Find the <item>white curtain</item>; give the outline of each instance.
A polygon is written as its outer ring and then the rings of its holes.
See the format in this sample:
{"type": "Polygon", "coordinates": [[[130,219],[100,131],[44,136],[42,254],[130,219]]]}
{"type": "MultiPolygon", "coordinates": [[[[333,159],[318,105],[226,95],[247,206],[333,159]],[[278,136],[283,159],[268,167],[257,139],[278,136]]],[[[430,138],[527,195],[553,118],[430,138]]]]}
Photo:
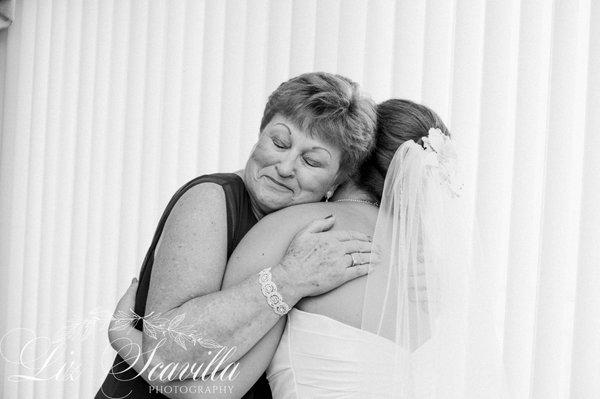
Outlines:
{"type": "Polygon", "coordinates": [[[93,397],[114,355],[108,346],[104,322],[93,310],[110,310],[139,268],[162,208],[179,185],[199,174],[240,169],[254,142],[266,97],[279,83],[296,74],[316,70],[342,73],[359,82],[378,101],[397,96],[429,104],[448,122],[469,169],[469,189],[492,261],[486,272],[503,299],[496,304],[506,317],[497,321],[515,398],[600,398],[600,170],[600,84],[600,1],[591,0],[431,0],[425,1],[343,0],[170,0],[18,0],[15,6],[13,25],[0,32],[0,333],[3,337],[0,364],[0,396],[7,398],[93,397]],[[72,347],[57,346],[51,360],[71,366],[72,377],[45,379],[54,375],[49,368],[39,371],[40,381],[13,381],[16,374],[31,375],[45,363],[51,344],[41,339],[31,351],[31,337],[54,337],[67,325],[89,334],[72,347]]]}

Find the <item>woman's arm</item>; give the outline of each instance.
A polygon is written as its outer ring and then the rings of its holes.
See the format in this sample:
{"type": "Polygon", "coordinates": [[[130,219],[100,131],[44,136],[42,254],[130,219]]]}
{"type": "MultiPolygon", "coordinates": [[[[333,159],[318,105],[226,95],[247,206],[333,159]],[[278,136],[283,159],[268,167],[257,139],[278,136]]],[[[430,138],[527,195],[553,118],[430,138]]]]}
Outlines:
{"type": "MultiPolygon", "coordinates": [[[[168,316],[170,311],[177,308],[191,298],[208,294],[219,290],[225,270],[227,257],[227,215],[224,190],[216,183],[202,183],[188,189],[178,200],[168,216],[154,254],[154,260],[146,305],[146,315],[168,316]]],[[[149,335],[143,334],[143,347],[147,350],[153,349],[157,342],[149,335]]]]}
{"type": "MultiPolygon", "coordinates": [[[[325,219],[326,212],[322,207],[312,204],[285,209],[264,218],[248,233],[237,247],[228,264],[222,291],[198,296],[162,314],[163,319],[172,320],[176,317],[183,318],[182,324],[191,327],[204,342],[214,341],[223,346],[237,348],[231,360],[239,359],[272,328],[280,317],[270,308],[261,292],[257,272],[265,267],[272,266],[273,279],[284,299],[291,307],[304,296],[317,295],[328,291],[352,279],[367,274],[367,264],[350,268],[351,258],[345,254],[362,251],[366,260],[370,249],[370,239],[365,234],[345,231],[327,231],[333,226],[334,218],[325,219]],[[305,225],[317,217],[322,218],[313,222],[297,233],[305,225]]],[[[156,352],[156,356],[164,362],[180,363],[210,361],[209,348],[199,345],[189,345],[185,348],[173,340],[167,340],[156,352]]],[[[145,336],[143,350],[150,353],[157,341],[145,336]]]]}
{"type": "Polygon", "coordinates": [[[175,373],[169,378],[169,372],[174,369],[151,355],[145,362],[140,355],[142,346],[142,332],[129,325],[124,327],[119,325],[119,314],[128,313],[134,303],[137,284],[137,279],[131,285],[119,302],[109,329],[109,338],[113,347],[126,362],[143,378],[150,384],[149,390],[161,393],[170,398],[195,398],[199,397],[240,398],[250,389],[267,367],[276,349],[285,325],[285,317],[279,319],[277,323],[251,350],[237,362],[233,363],[227,360],[223,373],[215,372],[213,378],[209,377],[216,368],[203,367],[200,362],[195,364],[199,372],[196,379],[179,380],[175,373]],[[161,379],[161,370],[166,370],[161,379]],[[201,378],[205,374],[207,379],[201,378]]]}
{"type": "MultiPolygon", "coordinates": [[[[109,333],[109,338],[113,346],[119,353],[154,389],[160,388],[162,393],[174,398],[186,398],[208,391],[214,392],[217,385],[222,397],[241,397],[255,382],[268,366],[277,347],[286,319],[275,315],[260,292],[257,280],[257,272],[264,267],[265,263],[273,263],[279,260],[297,231],[306,222],[322,215],[325,211],[319,207],[304,206],[280,212],[264,219],[247,234],[232,256],[223,283],[224,292],[216,293],[223,296],[230,290],[241,287],[240,283],[251,281],[251,291],[256,298],[258,307],[264,306],[266,317],[276,320],[269,326],[262,326],[268,331],[243,357],[237,351],[239,373],[233,381],[218,381],[191,379],[189,373],[179,374],[180,368],[167,366],[171,360],[164,359],[155,352],[148,356],[137,356],[142,350],[142,333],[134,328],[120,324],[114,318],[109,333]],[[173,381],[161,381],[158,377],[166,367],[168,371],[179,370],[171,375],[177,378],[173,381]]],[[[133,305],[135,287],[129,289],[119,302],[114,314],[127,313],[133,305]]],[[[229,317],[235,318],[239,310],[234,307],[226,307],[224,311],[228,312],[229,317]]],[[[190,364],[200,365],[205,362],[203,358],[191,359],[190,364]]],[[[230,356],[220,369],[226,368],[228,364],[236,359],[230,356]]],[[[214,358],[214,351],[210,356],[207,349],[204,354],[214,358]]],[[[185,363],[180,359],[176,359],[174,363],[178,361],[181,366],[185,363]]]]}

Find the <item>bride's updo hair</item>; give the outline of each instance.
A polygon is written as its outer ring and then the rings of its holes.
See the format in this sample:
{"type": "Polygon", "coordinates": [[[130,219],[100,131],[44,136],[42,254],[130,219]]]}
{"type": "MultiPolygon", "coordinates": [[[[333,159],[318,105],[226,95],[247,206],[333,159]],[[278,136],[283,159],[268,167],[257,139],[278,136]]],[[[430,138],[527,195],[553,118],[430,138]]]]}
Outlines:
{"type": "Polygon", "coordinates": [[[440,129],[443,134],[450,136],[450,132],[439,116],[431,109],[423,105],[405,99],[391,99],[380,103],[377,107],[377,124],[375,142],[375,149],[362,165],[355,180],[359,187],[370,191],[380,202],[386,173],[390,163],[397,149],[407,140],[412,140],[420,144],[423,137],[428,135],[429,129],[434,128],[440,129]]]}

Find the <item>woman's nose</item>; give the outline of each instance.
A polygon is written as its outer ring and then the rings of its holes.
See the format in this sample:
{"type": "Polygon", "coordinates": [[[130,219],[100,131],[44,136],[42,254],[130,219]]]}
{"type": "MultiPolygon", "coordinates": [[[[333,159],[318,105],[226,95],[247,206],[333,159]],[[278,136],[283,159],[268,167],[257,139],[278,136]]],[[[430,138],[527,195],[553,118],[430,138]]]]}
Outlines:
{"type": "Polygon", "coordinates": [[[276,169],[280,176],[286,178],[294,176],[295,172],[295,157],[290,156],[286,156],[276,165],[276,169]]]}

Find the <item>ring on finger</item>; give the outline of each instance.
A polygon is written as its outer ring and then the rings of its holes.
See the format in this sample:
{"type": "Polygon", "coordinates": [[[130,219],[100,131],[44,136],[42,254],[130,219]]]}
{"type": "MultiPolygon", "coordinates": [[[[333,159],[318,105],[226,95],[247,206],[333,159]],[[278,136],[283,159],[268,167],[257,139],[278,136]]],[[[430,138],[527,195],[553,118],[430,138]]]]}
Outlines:
{"type": "Polygon", "coordinates": [[[352,259],[352,263],[350,267],[353,267],[357,265],[357,263],[354,257],[354,253],[350,253],[350,255],[352,259]]]}

